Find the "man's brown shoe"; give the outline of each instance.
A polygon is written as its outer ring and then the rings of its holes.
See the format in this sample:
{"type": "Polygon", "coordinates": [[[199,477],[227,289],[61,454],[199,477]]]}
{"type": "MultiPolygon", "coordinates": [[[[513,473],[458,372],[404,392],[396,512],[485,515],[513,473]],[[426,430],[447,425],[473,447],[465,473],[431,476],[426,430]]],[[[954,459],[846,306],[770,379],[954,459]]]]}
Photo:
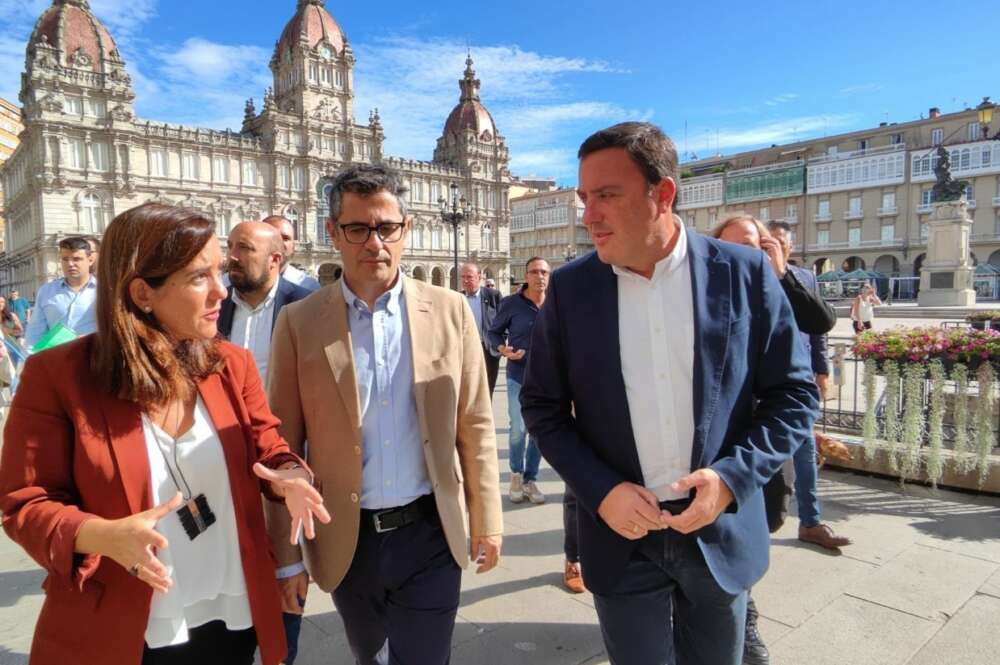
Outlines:
{"type": "Polygon", "coordinates": [[[564,575],[564,585],[570,592],[579,594],[585,591],[579,564],[574,562],[566,561],[564,575]]]}
{"type": "Polygon", "coordinates": [[[811,527],[799,526],[798,539],[804,542],[815,544],[827,549],[833,550],[837,550],[841,547],[850,545],[852,541],[846,537],[836,535],[830,526],[821,523],[811,527]]]}

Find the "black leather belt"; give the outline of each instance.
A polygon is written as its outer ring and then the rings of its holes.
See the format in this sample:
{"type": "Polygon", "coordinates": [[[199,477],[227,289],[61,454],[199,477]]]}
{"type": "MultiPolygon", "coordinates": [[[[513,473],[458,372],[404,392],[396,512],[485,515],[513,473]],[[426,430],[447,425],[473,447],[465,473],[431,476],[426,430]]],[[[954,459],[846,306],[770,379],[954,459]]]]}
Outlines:
{"type": "Polygon", "coordinates": [[[376,533],[383,533],[395,530],[409,525],[421,519],[438,515],[433,495],[429,494],[421,497],[403,506],[380,510],[361,509],[362,525],[370,524],[374,529],[376,533]]]}

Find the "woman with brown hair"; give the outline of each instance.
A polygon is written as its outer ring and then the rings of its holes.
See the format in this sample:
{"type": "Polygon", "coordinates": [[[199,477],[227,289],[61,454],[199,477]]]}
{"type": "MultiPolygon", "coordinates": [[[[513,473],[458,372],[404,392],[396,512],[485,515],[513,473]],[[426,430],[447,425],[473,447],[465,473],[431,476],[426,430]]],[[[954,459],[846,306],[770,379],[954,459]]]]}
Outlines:
{"type": "Polygon", "coordinates": [[[6,298],[0,295],[0,324],[4,337],[9,339],[16,343],[18,338],[24,334],[23,324],[17,315],[12,311],[6,298]]]}
{"type": "Polygon", "coordinates": [[[47,571],[46,598],[36,626],[30,660],[31,665],[201,663],[250,664],[259,644],[263,665],[277,665],[286,655],[273,553],[265,528],[260,495],[285,503],[295,525],[311,539],[316,534],[313,520],[330,521],[305,465],[277,434],[278,420],[270,413],[253,360],[247,351],[217,339],[217,318],[226,291],[220,282],[222,258],[213,223],[196,211],[149,203],[119,215],[106,230],[99,264],[96,333],[32,356],[26,364],[5,428],[0,470],[0,503],[5,531],[47,571]]]}

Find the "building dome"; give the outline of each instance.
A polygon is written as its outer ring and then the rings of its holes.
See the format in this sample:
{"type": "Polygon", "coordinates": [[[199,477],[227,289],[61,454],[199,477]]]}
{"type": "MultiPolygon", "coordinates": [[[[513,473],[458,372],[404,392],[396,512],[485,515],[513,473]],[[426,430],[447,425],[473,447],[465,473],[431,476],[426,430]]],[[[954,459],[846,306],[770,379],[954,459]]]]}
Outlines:
{"type": "Polygon", "coordinates": [[[65,67],[101,71],[103,63],[110,61],[121,62],[117,47],[107,28],[91,13],[88,0],[54,0],[53,4],[41,15],[36,24],[28,45],[29,54],[33,53],[36,46],[45,45],[53,48],[58,52],[59,64],[65,67]]]}
{"type": "Polygon", "coordinates": [[[479,139],[491,142],[497,135],[496,126],[490,113],[480,101],[480,82],[475,76],[471,54],[466,61],[466,67],[463,78],[459,82],[461,93],[460,101],[447,118],[443,134],[461,134],[467,131],[473,131],[479,139]]]}
{"type": "Polygon", "coordinates": [[[298,7],[296,13],[285,27],[278,42],[276,56],[293,48],[300,44],[304,44],[308,49],[313,49],[324,42],[330,45],[338,56],[343,52],[346,41],[342,30],[331,14],[326,10],[324,0],[298,0],[298,7]]]}

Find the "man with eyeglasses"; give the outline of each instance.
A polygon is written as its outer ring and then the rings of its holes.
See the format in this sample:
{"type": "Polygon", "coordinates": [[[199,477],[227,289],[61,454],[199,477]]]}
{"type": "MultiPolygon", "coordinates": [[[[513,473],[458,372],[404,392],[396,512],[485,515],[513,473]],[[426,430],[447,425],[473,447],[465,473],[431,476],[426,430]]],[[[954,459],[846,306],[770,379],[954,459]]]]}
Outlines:
{"type": "MultiPolygon", "coordinates": [[[[281,311],[272,347],[269,395],[271,408],[282,421],[280,432],[291,448],[306,458],[336,519],[317,531],[317,538],[299,546],[286,516],[268,506],[269,528],[276,552],[286,614],[301,614],[309,577],[332,595],[356,662],[365,665],[394,663],[447,664],[459,599],[461,571],[473,559],[482,573],[499,562],[502,521],[494,424],[482,348],[473,315],[463,295],[402,276],[399,266],[410,224],[404,201],[405,190],[398,172],[384,166],[355,166],[341,173],[332,183],[326,228],[343,261],[342,280],[281,311]],[[308,433],[308,454],[302,449],[308,433]]],[[[296,619],[285,616],[292,652],[286,662],[293,662],[296,619]]]]}
{"type": "Polygon", "coordinates": [[[507,359],[506,380],[510,426],[509,433],[509,461],[511,474],[509,497],[513,503],[520,503],[526,498],[533,504],[545,503],[545,496],[536,485],[541,457],[536,441],[527,434],[522,416],[519,397],[527,363],[532,331],[537,315],[545,300],[545,293],[551,270],[549,263],[543,258],[535,256],[528,260],[525,267],[526,281],[519,291],[503,299],[488,332],[489,346],[507,359]]]}

